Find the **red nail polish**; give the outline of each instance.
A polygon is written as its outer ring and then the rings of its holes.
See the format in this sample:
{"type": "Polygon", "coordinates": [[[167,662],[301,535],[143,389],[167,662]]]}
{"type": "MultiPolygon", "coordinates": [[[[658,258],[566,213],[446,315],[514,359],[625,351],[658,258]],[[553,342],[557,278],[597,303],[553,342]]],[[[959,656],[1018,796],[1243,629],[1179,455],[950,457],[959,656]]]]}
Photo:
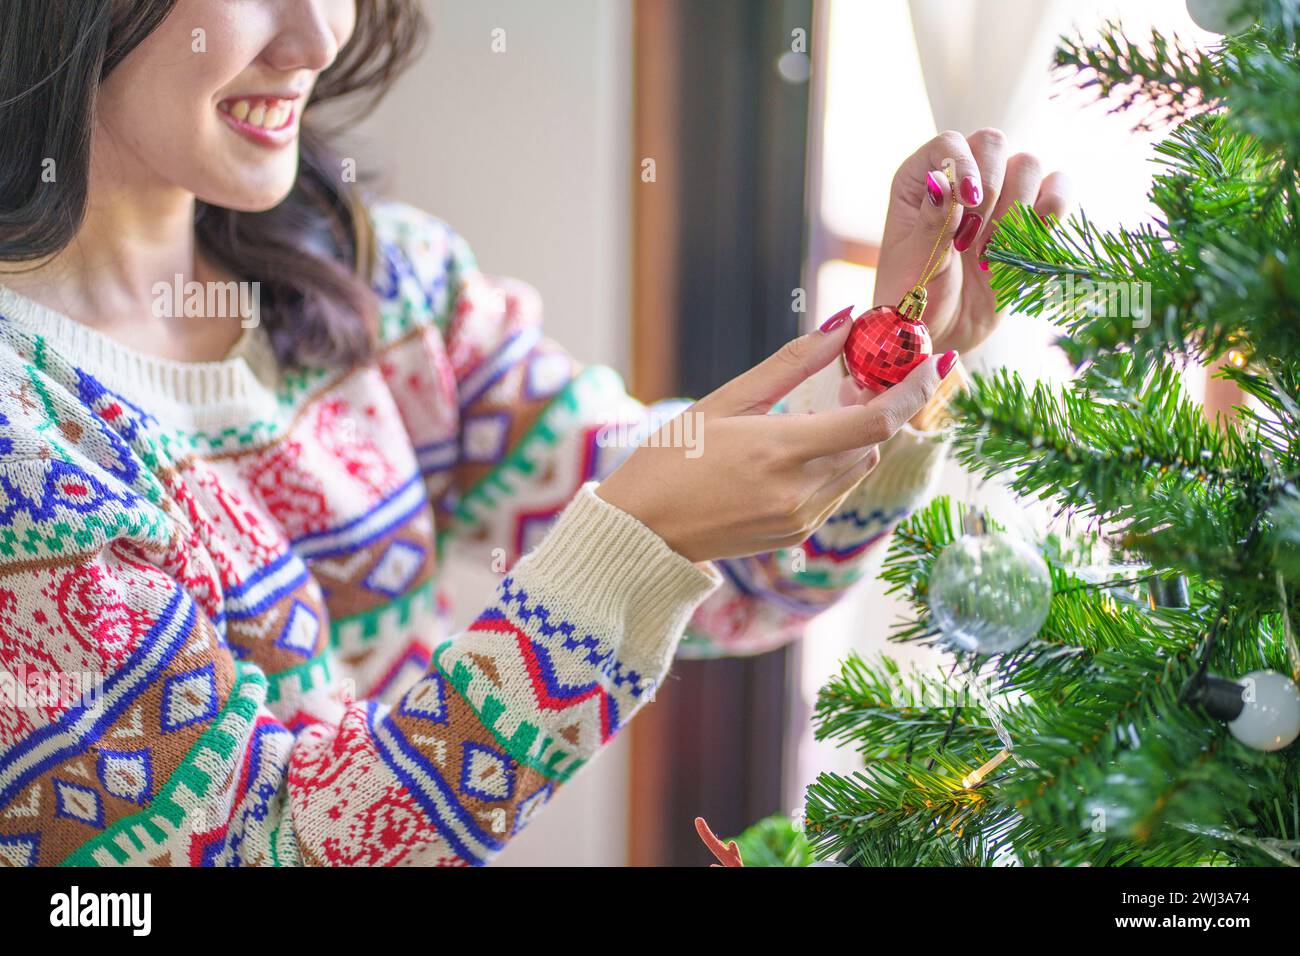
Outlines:
{"type": "Polygon", "coordinates": [[[844,324],[851,315],[854,307],[850,306],[836,313],[829,318],[820,326],[819,331],[824,334],[830,333],[844,324]]]}
{"type": "Polygon", "coordinates": [[[982,217],[977,214],[967,213],[963,218],[954,237],[953,244],[955,249],[959,252],[964,252],[969,248],[982,226],[982,217]]]}
{"type": "Polygon", "coordinates": [[[981,259],[978,264],[980,271],[989,271],[989,265],[987,260],[981,259]]]}
{"type": "Polygon", "coordinates": [[[936,366],[937,373],[941,379],[945,378],[951,369],[956,360],[958,353],[954,350],[950,350],[942,355],[938,360],[936,366]]]}
{"type": "Polygon", "coordinates": [[[978,205],[982,197],[982,190],[979,182],[973,176],[966,176],[961,180],[960,187],[960,193],[963,201],[969,205],[978,205]]]}
{"type": "Polygon", "coordinates": [[[927,193],[930,201],[933,206],[938,207],[942,206],[946,192],[944,186],[933,171],[927,173],[926,180],[927,193]]]}

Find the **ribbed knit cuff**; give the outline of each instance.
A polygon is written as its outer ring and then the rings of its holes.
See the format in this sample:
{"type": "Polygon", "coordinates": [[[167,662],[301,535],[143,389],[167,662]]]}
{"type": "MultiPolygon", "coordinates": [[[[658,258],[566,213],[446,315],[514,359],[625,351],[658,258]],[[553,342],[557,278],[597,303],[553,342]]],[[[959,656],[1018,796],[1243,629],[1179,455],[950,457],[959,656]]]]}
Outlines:
{"type": "Polygon", "coordinates": [[[937,432],[942,430],[954,421],[954,416],[951,406],[953,400],[962,392],[969,388],[970,378],[959,356],[928,403],[912,420],[910,424],[916,429],[923,432],[937,432]]]}
{"type": "Polygon", "coordinates": [[[846,501],[845,506],[853,507],[855,499],[868,499],[874,508],[888,510],[900,508],[910,510],[916,502],[925,496],[936,480],[947,453],[947,444],[940,433],[923,432],[905,424],[896,434],[880,447],[881,455],[879,464],[846,501]]]}
{"type": "Polygon", "coordinates": [[[512,575],[533,591],[547,594],[548,601],[564,608],[567,618],[583,620],[596,629],[620,635],[617,653],[623,663],[655,676],[666,670],[682,632],[697,606],[721,583],[721,575],[709,565],[699,566],[676,552],[640,521],[596,495],[593,481],[583,486],[537,549],[520,561],[512,575]]]}

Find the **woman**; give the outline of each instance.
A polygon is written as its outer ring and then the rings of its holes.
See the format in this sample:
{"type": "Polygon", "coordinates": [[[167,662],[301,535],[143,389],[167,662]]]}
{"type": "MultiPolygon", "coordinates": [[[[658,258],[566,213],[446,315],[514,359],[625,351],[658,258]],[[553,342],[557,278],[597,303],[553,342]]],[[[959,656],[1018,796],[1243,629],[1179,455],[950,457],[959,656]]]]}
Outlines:
{"type": "Polygon", "coordinates": [[[603,438],[651,420],[608,369],[580,367],[539,333],[538,304],[526,286],[484,277],[462,240],[437,220],[399,204],[362,205],[339,165],[303,123],[304,107],[357,90],[380,93],[410,55],[420,28],[410,0],[9,0],[0,45],[0,662],[20,706],[0,709],[0,848],[20,864],[476,864],[489,860],[648,699],[687,630],[693,653],[755,652],[789,637],[852,582],[865,551],[918,501],[942,451],[926,432],[927,402],[961,350],[979,344],[996,320],[978,255],[994,221],[1016,199],[1059,215],[1065,186],[1025,155],[1007,158],[1001,133],[943,134],[907,160],[894,182],[876,299],[895,302],[915,279],[947,214],[942,162],[954,163],[961,203],[944,236],[954,249],[928,287],[936,356],[878,397],[842,384],[836,360],[848,333],[848,309],[688,409],[704,441],[701,455],[651,442],[627,456],[603,438]],[[434,583],[443,544],[503,560],[495,601],[451,641],[438,637],[445,604],[434,583]],[[764,414],[790,392],[789,405],[815,414],[764,414]]]}

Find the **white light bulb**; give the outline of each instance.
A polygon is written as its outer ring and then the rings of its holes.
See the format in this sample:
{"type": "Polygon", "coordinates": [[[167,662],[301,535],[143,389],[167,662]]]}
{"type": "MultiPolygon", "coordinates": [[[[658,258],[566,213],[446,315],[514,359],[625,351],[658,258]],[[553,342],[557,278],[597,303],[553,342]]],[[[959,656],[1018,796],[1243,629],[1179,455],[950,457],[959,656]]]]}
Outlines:
{"type": "Polygon", "coordinates": [[[1244,704],[1241,714],[1227,725],[1233,736],[1246,745],[1262,751],[1275,751],[1286,747],[1300,735],[1300,688],[1283,674],[1268,670],[1249,672],[1238,680],[1243,686],[1242,696],[1244,704]]]}
{"type": "Polygon", "coordinates": [[[1241,9],[1244,0],[1186,0],[1186,4],[1188,15],[1198,27],[1210,32],[1224,34],[1238,32],[1250,24],[1249,17],[1243,16],[1241,9]]]}

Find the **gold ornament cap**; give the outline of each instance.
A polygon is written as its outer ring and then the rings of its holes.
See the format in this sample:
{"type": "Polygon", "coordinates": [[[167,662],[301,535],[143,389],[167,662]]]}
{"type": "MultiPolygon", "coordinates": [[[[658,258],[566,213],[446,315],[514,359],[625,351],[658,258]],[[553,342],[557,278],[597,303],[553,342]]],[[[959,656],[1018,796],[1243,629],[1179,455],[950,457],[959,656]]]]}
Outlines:
{"type": "Polygon", "coordinates": [[[904,317],[917,322],[921,321],[927,302],[927,293],[925,287],[918,284],[905,294],[898,306],[899,313],[904,317]]]}

